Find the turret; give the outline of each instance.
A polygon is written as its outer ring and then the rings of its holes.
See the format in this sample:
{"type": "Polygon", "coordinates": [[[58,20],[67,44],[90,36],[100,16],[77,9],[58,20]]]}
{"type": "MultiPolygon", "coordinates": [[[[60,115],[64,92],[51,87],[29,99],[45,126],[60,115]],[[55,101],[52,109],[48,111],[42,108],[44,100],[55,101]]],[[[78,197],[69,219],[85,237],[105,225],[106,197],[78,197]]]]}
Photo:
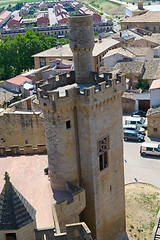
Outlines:
{"type": "Polygon", "coordinates": [[[81,15],[77,17],[75,14],[75,16],[71,16],[68,20],[69,24],[69,42],[71,49],[73,53],[74,62],[74,66],[76,78],[76,82],[79,83],[84,83],[82,84],[88,83],[91,81],[89,73],[94,70],[93,69],[93,64],[92,51],[94,46],[94,42],[93,21],[93,16],[89,15],[81,15]]]}

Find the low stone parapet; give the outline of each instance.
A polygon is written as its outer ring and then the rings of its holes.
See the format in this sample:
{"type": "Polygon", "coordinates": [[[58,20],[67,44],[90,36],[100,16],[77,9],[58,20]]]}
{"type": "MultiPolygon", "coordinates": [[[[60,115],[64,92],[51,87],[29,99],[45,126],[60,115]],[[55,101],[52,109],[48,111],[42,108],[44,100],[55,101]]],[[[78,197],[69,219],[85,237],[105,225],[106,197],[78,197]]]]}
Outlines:
{"type": "Polygon", "coordinates": [[[42,145],[40,144],[36,146],[29,145],[21,146],[16,145],[18,146],[10,146],[9,148],[7,147],[0,147],[0,156],[10,156],[19,155],[36,154],[46,154],[47,152],[46,145],[42,145]]]}

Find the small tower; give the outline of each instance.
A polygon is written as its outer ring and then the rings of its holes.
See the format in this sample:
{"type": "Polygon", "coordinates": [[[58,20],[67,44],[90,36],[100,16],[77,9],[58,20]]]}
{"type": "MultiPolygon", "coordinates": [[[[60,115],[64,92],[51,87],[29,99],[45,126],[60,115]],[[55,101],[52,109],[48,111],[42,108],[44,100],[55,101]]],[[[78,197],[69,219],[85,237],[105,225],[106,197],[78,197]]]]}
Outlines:
{"type": "Polygon", "coordinates": [[[143,8],[143,0],[139,0],[138,3],[138,8],[132,11],[132,16],[138,16],[136,15],[146,14],[144,13],[148,12],[148,10],[143,8]]]}
{"type": "Polygon", "coordinates": [[[74,67],[76,75],[76,82],[79,83],[87,83],[91,81],[89,74],[93,69],[93,62],[92,51],[94,46],[94,42],[93,21],[93,17],[90,15],[81,15],[78,17],[72,16],[68,18],[69,28],[69,32],[70,42],[69,40],[70,47],[73,53],[74,67]]]}
{"type": "MultiPolygon", "coordinates": [[[[41,108],[44,114],[47,147],[50,175],[52,188],[58,190],[64,190],[67,182],[77,185],[85,189],[86,195],[86,206],[81,214],[79,210],[81,203],[81,198],[76,198],[78,202],[73,211],[78,210],[75,215],[72,211],[72,218],[69,219],[70,223],[74,223],[77,218],[76,214],[79,213],[80,220],[85,222],[88,226],[92,233],[93,239],[100,240],[112,240],[127,239],[125,231],[125,211],[124,188],[123,148],[122,123],[122,112],[121,97],[125,89],[125,75],[117,75],[114,79],[111,73],[106,73],[99,75],[99,73],[92,72],[92,50],[94,45],[93,26],[93,18],[88,15],[74,16],[69,18],[69,28],[70,44],[74,57],[75,77],[73,72],[69,74],[62,74],[56,77],[49,78],[47,82],[41,82],[37,90],[41,108]]],[[[64,204],[59,212],[64,211],[64,204]]],[[[63,213],[62,217],[65,222],[63,213]]],[[[69,207],[67,215],[70,211],[69,207]]]]}
{"type": "Polygon", "coordinates": [[[34,229],[36,228],[35,215],[36,211],[35,210],[29,203],[17,190],[12,184],[10,181],[9,173],[5,172],[5,179],[4,177],[5,182],[4,187],[0,195],[0,239],[3,240],[12,239],[21,240],[25,240],[29,239],[31,240],[35,240],[35,236],[34,229]]]}
{"type": "Polygon", "coordinates": [[[138,9],[140,10],[144,10],[143,5],[143,1],[141,0],[139,1],[138,2],[138,9]]]}

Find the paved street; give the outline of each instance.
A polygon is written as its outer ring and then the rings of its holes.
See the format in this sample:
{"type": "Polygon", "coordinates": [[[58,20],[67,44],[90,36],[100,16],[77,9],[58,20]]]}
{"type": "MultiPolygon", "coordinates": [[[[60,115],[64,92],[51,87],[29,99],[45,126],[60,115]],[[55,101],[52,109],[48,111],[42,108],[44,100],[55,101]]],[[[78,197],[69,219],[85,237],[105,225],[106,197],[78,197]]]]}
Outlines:
{"type": "MultiPolygon", "coordinates": [[[[152,184],[160,188],[160,157],[149,156],[141,157],[140,154],[140,147],[141,143],[133,142],[124,142],[124,162],[125,180],[125,184],[138,181],[139,182],[143,182],[152,184]]],[[[150,139],[146,137],[145,141],[150,141],[150,139]]],[[[126,118],[125,116],[123,119],[126,118]]]]}

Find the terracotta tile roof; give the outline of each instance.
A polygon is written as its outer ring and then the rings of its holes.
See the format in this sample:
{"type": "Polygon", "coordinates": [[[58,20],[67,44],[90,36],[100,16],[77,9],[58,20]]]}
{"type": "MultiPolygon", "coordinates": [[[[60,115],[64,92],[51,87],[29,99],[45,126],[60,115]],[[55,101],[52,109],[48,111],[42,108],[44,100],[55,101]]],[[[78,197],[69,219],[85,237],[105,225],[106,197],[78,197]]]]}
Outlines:
{"type": "Polygon", "coordinates": [[[160,34],[158,33],[152,33],[152,35],[150,36],[147,35],[143,36],[144,39],[155,43],[160,44],[160,34]]]}
{"type": "Polygon", "coordinates": [[[144,61],[132,61],[130,62],[123,62],[117,63],[116,68],[117,69],[121,69],[121,72],[124,73],[137,73],[141,74],[143,70],[144,66],[144,61]]]}
{"type": "Polygon", "coordinates": [[[37,17],[37,19],[44,17],[48,17],[44,14],[46,13],[40,13],[37,17]]]}
{"type": "Polygon", "coordinates": [[[147,112],[146,116],[148,117],[149,116],[155,115],[160,113],[160,107],[156,107],[158,108],[150,108],[147,112]]]}
{"type": "Polygon", "coordinates": [[[143,79],[152,80],[156,80],[154,79],[160,78],[160,61],[158,60],[151,60],[146,62],[145,63],[145,71],[143,77],[143,79]]]}
{"type": "Polygon", "coordinates": [[[113,49],[109,51],[104,55],[103,59],[110,56],[117,54],[119,54],[129,58],[134,58],[135,57],[134,54],[127,50],[120,47],[120,48],[113,49]]]}
{"type": "MultiPolygon", "coordinates": [[[[66,57],[73,57],[73,54],[69,46],[69,44],[64,44],[66,45],[62,45],[62,47],[57,47],[51,48],[42,52],[38,53],[34,55],[31,56],[33,57],[56,57],[61,58],[61,56],[66,57]]],[[[95,43],[95,45],[93,51],[93,57],[97,56],[98,55],[107,49],[113,46],[114,46],[119,43],[119,41],[112,39],[103,39],[101,43],[95,43]]]]}
{"type": "Polygon", "coordinates": [[[13,97],[14,93],[10,92],[5,89],[1,87],[0,88],[0,105],[3,105],[4,103],[4,101],[10,101],[13,97]]]}
{"type": "Polygon", "coordinates": [[[7,11],[3,11],[0,15],[0,19],[4,20],[6,18],[10,15],[11,15],[11,12],[6,10],[7,11]]]}
{"type": "Polygon", "coordinates": [[[124,23],[128,23],[126,22],[131,23],[133,22],[138,23],[145,23],[149,22],[149,23],[153,22],[154,23],[158,22],[159,24],[160,20],[159,21],[160,17],[160,12],[158,11],[159,12],[154,12],[148,11],[147,13],[140,15],[131,17],[125,18],[121,21],[122,25],[124,23]]]}
{"type": "Polygon", "coordinates": [[[146,55],[150,49],[149,47],[127,47],[126,50],[128,50],[128,51],[136,56],[146,56],[146,55]]]}
{"type": "Polygon", "coordinates": [[[22,17],[16,16],[11,20],[15,20],[20,22],[22,19],[22,17]]]}
{"type": "Polygon", "coordinates": [[[19,75],[6,81],[7,82],[12,83],[18,85],[20,85],[24,83],[25,82],[31,82],[32,80],[28,78],[21,75],[19,75]]]}
{"type": "Polygon", "coordinates": [[[158,80],[154,80],[151,85],[149,90],[158,89],[160,89],[160,79],[156,79],[158,80]]]}

